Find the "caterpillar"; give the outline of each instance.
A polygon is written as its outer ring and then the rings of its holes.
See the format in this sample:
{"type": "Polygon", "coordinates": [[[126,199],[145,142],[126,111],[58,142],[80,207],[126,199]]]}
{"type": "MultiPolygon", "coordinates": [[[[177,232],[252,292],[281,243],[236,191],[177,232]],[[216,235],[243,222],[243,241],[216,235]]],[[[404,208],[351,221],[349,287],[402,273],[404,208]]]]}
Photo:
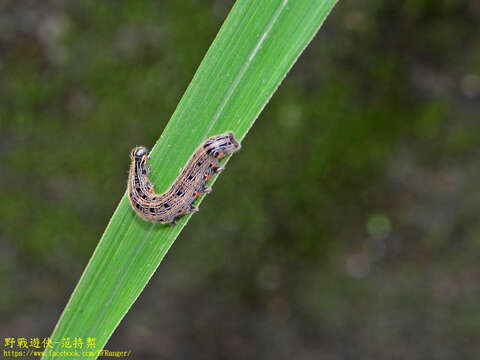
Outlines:
{"type": "Polygon", "coordinates": [[[231,131],[226,133],[210,137],[201,144],[195,151],[187,162],[180,174],[166,191],[160,194],[155,193],[155,186],[148,178],[151,169],[148,163],[149,158],[146,147],[139,146],[132,149],[130,154],[131,160],[127,189],[130,203],[132,208],[139,216],[148,221],[176,225],[176,219],[182,215],[198,211],[198,207],[192,204],[201,193],[211,193],[212,187],[205,185],[212,175],[221,172],[225,167],[217,164],[220,159],[239,150],[241,146],[231,131]]]}

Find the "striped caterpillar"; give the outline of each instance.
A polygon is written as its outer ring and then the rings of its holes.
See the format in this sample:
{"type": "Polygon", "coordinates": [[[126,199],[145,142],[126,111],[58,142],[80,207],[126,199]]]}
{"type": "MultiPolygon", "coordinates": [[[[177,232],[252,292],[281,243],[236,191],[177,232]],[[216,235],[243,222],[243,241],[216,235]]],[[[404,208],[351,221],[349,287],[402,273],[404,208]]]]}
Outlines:
{"type": "Polygon", "coordinates": [[[145,147],[135,147],[130,153],[131,161],[128,183],[128,192],[130,204],[137,214],[147,221],[165,223],[176,225],[176,218],[186,214],[198,211],[198,207],[192,204],[200,194],[211,192],[212,188],[205,185],[213,174],[221,172],[225,167],[217,165],[218,160],[231,153],[238,151],[241,146],[231,131],[223,134],[213,136],[209,138],[195,150],[178,177],[164,193],[158,194],[154,191],[155,186],[151,183],[148,177],[151,168],[146,164],[150,158],[145,147]]]}

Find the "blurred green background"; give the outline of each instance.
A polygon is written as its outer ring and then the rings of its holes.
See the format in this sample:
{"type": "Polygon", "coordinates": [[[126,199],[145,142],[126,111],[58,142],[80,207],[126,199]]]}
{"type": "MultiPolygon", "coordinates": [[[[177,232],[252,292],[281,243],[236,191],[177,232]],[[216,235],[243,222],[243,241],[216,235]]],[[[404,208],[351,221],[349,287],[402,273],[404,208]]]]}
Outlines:
{"type": "MultiPolygon", "coordinates": [[[[152,280],[112,337],[106,349],[131,351],[137,359],[453,359],[479,359],[480,355],[480,221],[480,122],[480,3],[476,0],[341,0],[261,115],[214,188],[175,243],[152,280]]],[[[6,0],[0,2],[0,261],[0,337],[44,337],[49,336],[126,187],[129,150],[139,143],[151,148],[162,131],[234,1],[223,0],[138,1],[6,0]]]]}

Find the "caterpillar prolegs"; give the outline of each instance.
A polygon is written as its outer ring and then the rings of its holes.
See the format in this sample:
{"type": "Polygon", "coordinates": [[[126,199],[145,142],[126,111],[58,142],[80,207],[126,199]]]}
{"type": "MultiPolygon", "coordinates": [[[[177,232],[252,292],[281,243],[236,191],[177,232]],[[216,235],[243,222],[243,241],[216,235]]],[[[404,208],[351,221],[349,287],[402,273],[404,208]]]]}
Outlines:
{"type": "Polygon", "coordinates": [[[180,174],[166,191],[160,194],[155,193],[154,186],[148,178],[150,170],[148,163],[149,158],[146,147],[135,147],[131,152],[131,163],[128,182],[128,193],[130,204],[137,214],[147,221],[165,223],[176,224],[176,218],[199,210],[193,203],[201,193],[207,193],[211,192],[211,187],[205,185],[213,174],[220,172],[225,168],[217,163],[225,156],[239,150],[241,146],[231,131],[223,134],[213,136],[204,141],[195,151],[187,162],[180,174]]]}

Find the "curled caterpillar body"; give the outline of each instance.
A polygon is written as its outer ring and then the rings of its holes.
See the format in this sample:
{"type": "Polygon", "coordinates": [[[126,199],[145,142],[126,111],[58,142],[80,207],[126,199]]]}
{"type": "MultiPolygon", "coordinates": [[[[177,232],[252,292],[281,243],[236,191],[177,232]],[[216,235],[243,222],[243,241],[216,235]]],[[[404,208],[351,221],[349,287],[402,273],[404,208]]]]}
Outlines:
{"type": "Polygon", "coordinates": [[[207,193],[211,191],[211,187],[205,185],[212,175],[221,171],[224,167],[218,165],[219,160],[225,156],[239,150],[241,146],[231,131],[227,133],[213,136],[209,138],[197,148],[186,164],[180,174],[166,191],[160,194],[155,193],[154,186],[148,178],[150,170],[148,163],[149,158],[146,147],[135,147],[130,153],[131,161],[128,183],[128,192],[130,204],[137,214],[147,221],[165,223],[176,224],[176,218],[189,213],[199,211],[193,203],[201,193],[207,193]]]}

